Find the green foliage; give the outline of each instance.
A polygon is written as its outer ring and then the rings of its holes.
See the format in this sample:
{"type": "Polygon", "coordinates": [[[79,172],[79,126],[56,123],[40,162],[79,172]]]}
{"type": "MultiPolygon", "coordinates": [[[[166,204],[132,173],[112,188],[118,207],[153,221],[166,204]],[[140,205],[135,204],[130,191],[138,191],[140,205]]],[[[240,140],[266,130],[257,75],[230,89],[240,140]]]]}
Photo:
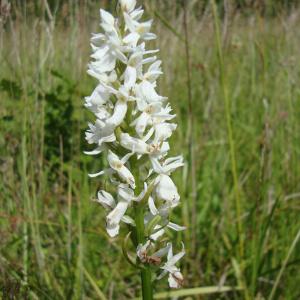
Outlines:
{"type": "Polygon", "coordinates": [[[75,85],[66,80],[59,72],[52,71],[53,75],[59,78],[62,82],[55,87],[51,92],[46,93],[41,97],[45,99],[45,143],[46,147],[45,152],[45,158],[50,161],[59,163],[60,156],[63,155],[63,160],[67,162],[71,159],[72,143],[74,132],[74,111],[73,98],[79,96],[75,94],[75,85]],[[63,153],[61,152],[63,148],[63,153]]]}
{"type": "Polygon", "coordinates": [[[15,82],[10,80],[4,79],[3,78],[0,82],[0,91],[6,92],[7,93],[9,98],[11,98],[15,100],[20,100],[21,96],[21,89],[19,85],[15,82]]]}

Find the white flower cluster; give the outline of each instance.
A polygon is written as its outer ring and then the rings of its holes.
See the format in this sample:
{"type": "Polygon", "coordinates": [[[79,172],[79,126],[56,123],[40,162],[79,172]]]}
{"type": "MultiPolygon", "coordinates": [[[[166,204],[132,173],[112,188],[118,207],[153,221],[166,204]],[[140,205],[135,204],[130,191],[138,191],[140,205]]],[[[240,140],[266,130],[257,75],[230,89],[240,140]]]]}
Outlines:
{"type": "Polygon", "coordinates": [[[162,273],[159,278],[169,272],[169,283],[171,287],[179,287],[183,279],[180,270],[174,265],[184,254],[184,250],[174,256],[171,243],[157,251],[157,246],[167,227],[177,231],[186,229],[169,221],[170,211],[179,204],[180,197],[176,187],[169,175],[179,167],[183,166],[183,160],[182,156],[167,158],[169,147],[168,140],[176,128],[176,124],[168,122],[176,116],[171,113],[171,107],[167,102],[167,98],[159,95],[156,91],[156,80],[162,73],[160,65],[161,61],[156,58],[155,54],[159,50],[146,50],[145,42],[156,38],[155,34],[150,32],[152,20],[142,22],[143,8],[136,8],[136,0],[119,0],[120,18],[115,18],[109,13],[101,9],[100,14],[103,33],[93,34],[91,41],[93,61],[89,65],[88,74],[98,79],[98,84],[91,96],[85,98],[85,105],[96,117],[95,124],[89,124],[89,128],[86,132],[86,139],[89,144],[96,144],[96,149],[85,154],[96,155],[104,151],[109,167],[95,174],[90,174],[91,178],[105,174],[111,180],[112,194],[103,190],[99,191],[97,200],[108,212],[106,219],[106,227],[108,234],[112,237],[118,235],[121,221],[135,227],[134,211],[130,212],[133,203],[146,202],[144,213],[144,226],[152,232],[145,233],[146,243],[137,246],[137,255],[142,263],[155,264],[161,264],[162,273]],[[164,264],[161,260],[166,254],[167,259],[164,264]],[[148,254],[152,249],[153,255],[148,254]]]}

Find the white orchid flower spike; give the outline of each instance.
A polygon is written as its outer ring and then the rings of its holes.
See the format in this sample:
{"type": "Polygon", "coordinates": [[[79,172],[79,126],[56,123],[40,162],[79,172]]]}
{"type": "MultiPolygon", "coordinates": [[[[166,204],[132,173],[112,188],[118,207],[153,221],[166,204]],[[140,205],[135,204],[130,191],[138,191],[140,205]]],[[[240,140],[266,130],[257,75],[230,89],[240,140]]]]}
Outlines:
{"type": "Polygon", "coordinates": [[[107,235],[114,238],[127,231],[123,246],[123,253],[130,263],[147,273],[144,286],[151,286],[151,273],[162,269],[161,278],[168,274],[169,287],[179,288],[183,280],[181,272],[175,265],[184,254],[184,250],[174,256],[172,244],[165,241],[170,238],[171,230],[180,231],[186,229],[170,220],[172,210],[180,204],[180,196],[176,185],[171,177],[173,172],[184,164],[182,156],[167,157],[172,145],[169,141],[177,127],[168,98],[159,94],[157,81],[162,73],[162,63],[157,57],[159,50],[148,48],[147,42],[157,38],[151,31],[152,20],[143,20],[144,9],[137,7],[137,0],[120,0],[116,9],[118,16],[113,16],[110,12],[100,9],[100,24],[101,32],[92,34],[91,41],[92,53],[87,73],[97,81],[94,91],[85,98],[84,106],[94,115],[94,121],[89,123],[85,135],[87,143],[93,147],[84,153],[95,156],[101,154],[105,159],[96,161],[101,167],[97,173],[88,174],[92,178],[99,177],[101,188],[98,192],[96,201],[108,212],[105,218],[107,235]],[[131,261],[124,248],[130,235],[136,252],[136,260],[131,261]]]}

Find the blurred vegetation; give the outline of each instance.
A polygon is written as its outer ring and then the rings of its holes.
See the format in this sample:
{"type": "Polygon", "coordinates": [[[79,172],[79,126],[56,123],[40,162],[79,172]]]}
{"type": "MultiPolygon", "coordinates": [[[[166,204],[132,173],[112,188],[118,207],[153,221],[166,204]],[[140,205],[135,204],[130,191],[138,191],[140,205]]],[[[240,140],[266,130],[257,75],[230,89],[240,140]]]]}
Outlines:
{"type": "MultiPolygon", "coordinates": [[[[178,129],[171,142],[174,153],[183,153],[187,162],[185,168],[174,175],[182,196],[182,206],[174,212],[174,221],[187,226],[187,231],[174,237],[175,244],[184,239],[188,253],[181,265],[186,279],[184,287],[221,286],[237,286],[244,283],[251,299],[299,299],[300,257],[299,231],[300,167],[300,94],[299,81],[300,11],[297,7],[298,1],[218,1],[226,88],[230,99],[229,107],[234,139],[236,165],[241,202],[241,216],[236,215],[234,185],[222,90],[219,79],[220,73],[213,18],[209,1],[191,0],[186,2],[187,30],[185,34],[184,7],[181,1],[140,0],[149,16],[155,18],[154,30],[160,38],[151,46],[159,47],[164,73],[160,81],[160,93],[168,96],[177,115],[178,129]],[[238,255],[238,236],[236,226],[239,219],[242,223],[243,257],[238,255]],[[192,147],[196,157],[192,160],[189,144],[188,123],[193,116],[192,147]],[[191,76],[191,93],[192,111],[188,110],[187,70],[191,76]],[[189,46],[189,69],[185,48],[185,41],[189,46]]],[[[4,8],[5,1],[1,1],[0,44],[0,261],[0,297],[8,299],[51,299],[132,299],[139,295],[139,278],[135,271],[122,257],[120,246],[121,238],[112,241],[105,233],[105,211],[91,201],[98,189],[107,183],[103,180],[89,180],[87,174],[106,164],[102,157],[93,160],[82,153],[88,146],[84,140],[84,131],[92,117],[83,106],[83,98],[91,93],[97,82],[85,75],[90,52],[89,41],[90,33],[99,31],[98,8],[105,7],[115,10],[115,1],[28,1],[14,0],[9,10],[4,8]]],[[[244,299],[244,292],[236,291],[209,295],[194,294],[192,299],[244,299]]],[[[157,292],[166,290],[167,282],[157,282],[157,292]]]]}
{"type": "MultiPolygon", "coordinates": [[[[215,0],[216,3],[220,11],[224,12],[229,5],[241,13],[246,14],[257,12],[265,16],[275,16],[284,11],[290,12],[299,5],[299,1],[295,0],[230,0],[232,1],[224,0],[215,0]]],[[[64,16],[66,9],[69,13],[77,9],[77,7],[83,7],[89,11],[99,5],[99,0],[81,0],[77,1],[71,0],[48,0],[46,4],[52,12],[55,12],[59,16],[64,16]]],[[[42,16],[44,13],[45,2],[37,0],[29,0],[25,1],[17,0],[11,0],[12,10],[16,12],[17,8],[21,11],[26,11],[36,16],[42,16]]],[[[187,0],[192,8],[194,13],[198,15],[204,12],[209,6],[209,0],[187,0]]],[[[174,0],[172,1],[160,1],[165,9],[175,9],[180,10],[183,4],[186,0],[174,0]]],[[[116,5],[117,0],[102,0],[103,6],[110,7],[112,11],[116,5]]],[[[154,3],[158,0],[145,0],[150,3],[154,3]]]]}

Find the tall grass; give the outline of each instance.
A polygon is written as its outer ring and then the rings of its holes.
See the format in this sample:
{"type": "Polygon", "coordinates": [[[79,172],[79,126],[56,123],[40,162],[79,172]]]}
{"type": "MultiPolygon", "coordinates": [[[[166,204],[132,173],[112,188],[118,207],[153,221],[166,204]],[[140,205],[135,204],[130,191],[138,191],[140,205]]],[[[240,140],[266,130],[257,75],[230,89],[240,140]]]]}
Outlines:
{"type": "MultiPolygon", "coordinates": [[[[168,95],[177,115],[178,129],[172,140],[174,153],[182,152],[187,160],[186,168],[175,175],[183,200],[183,209],[178,209],[173,213],[178,222],[188,225],[188,230],[183,233],[188,253],[183,266],[186,291],[167,293],[165,282],[158,282],[156,291],[158,299],[174,296],[201,299],[244,299],[246,290],[250,299],[299,299],[299,228],[300,169],[299,165],[300,143],[299,119],[300,115],[299,62],[299,9],[267,17],[254,10],[246,13],[228,5],[225,10],[215,10],[214,18],[210,5],[201,6],[202,1],[187,1],[184,6],[175,6],[173,1],[146,1],[142,3],[154,18],[164,73],[160,86],[161,94],[168,95]],[[230,288],[239,286],[245,290],[230,288]]],[[[58,8],[54,2],[41,1],[36,8],[14,0],[11,15],[0,29],[0,196],[0,294],[5,300],[12,292],[18,300],[27,297],[34,299],[132,299],[140,295],[139,280],[131,266],[122,257],[118,242],[108,238],[104,230],[104,213],[91,199],[96,196],[92,192],[106,185],[105,181],[89,181],[86,174],[104,166],[107,162],[99,160],[96,164],[81,153],[86,147],[83,132],[90,117],[82,107],[83,97],[89,94],[94,84],[86,75],[86,65],[89,59],[89,33],[98,30],[98,7],[103,5],[115,7],[113,2],[66,1],[58,8]]]]}

